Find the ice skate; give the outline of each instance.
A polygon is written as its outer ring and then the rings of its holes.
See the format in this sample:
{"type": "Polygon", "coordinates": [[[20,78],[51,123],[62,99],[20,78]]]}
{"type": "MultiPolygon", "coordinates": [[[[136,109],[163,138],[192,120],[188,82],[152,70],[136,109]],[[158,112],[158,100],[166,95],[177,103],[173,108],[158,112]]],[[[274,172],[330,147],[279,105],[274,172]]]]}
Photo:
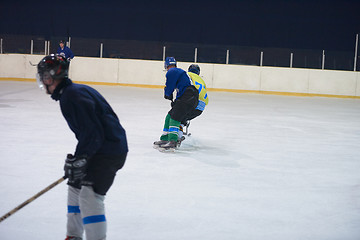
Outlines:
{"type": "Polygon", "coordinates": [[[67,236],[65,240],[82,240],[82,238],[80,237],[75,237],[67,236]]]}
{"type": "Polygon", "coordinates": [[[166,143],[165,144],[159,145],[159,146],[158,150],[162,152],[174,152],[175,150],[178,146],[178,142],[176,141],[166,141],[166,143]]]}
{"type": "Polygon", "coordinates": [[[160,141],[155,141],[153,144],[153,148],[158,149],[160,146],[161,145],[168,143],[168,141],[162,140],[158,140],[160,141]]]}

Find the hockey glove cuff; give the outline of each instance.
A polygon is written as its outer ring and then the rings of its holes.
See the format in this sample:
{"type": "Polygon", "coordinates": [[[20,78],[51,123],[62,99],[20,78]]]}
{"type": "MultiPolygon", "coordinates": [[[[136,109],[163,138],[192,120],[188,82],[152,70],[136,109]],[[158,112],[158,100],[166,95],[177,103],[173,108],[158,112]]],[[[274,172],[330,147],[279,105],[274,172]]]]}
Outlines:
{"type": "Polygon", "coordinates": [[[168,97],[165,93],[164,96],[164,98],[172,101],[173,99],[173,95],[172,94],[169,96],[168,97]]]}

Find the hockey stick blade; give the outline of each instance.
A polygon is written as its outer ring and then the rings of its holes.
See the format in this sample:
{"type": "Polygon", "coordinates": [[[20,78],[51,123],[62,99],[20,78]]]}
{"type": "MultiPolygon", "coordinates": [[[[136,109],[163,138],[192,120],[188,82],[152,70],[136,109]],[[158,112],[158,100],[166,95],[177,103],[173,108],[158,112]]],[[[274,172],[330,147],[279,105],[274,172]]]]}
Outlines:
{"type": "Polygon", "coordinates": [[[37,66],[39,64],[33,64],[30,60],[29,62],[31,66],[37,66]]]}

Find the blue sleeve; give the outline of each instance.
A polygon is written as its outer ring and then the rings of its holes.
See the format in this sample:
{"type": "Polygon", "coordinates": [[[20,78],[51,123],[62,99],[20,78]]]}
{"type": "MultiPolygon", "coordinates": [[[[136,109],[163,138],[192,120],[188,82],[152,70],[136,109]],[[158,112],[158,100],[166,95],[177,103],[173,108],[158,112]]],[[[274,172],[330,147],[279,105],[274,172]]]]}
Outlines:
{"type": "Polygon", "coordinates": [[[65,50],[67,50],[67,54],[66,55],[72,59],[74,58],[74,55],[70,48],[66,47],[68,48],[65,50]]]}
{"type": "Polygon", "coordinates": [[[178,76],[177,72],[173,69],[171,69],[167,72],[166,77],[166,86],[164,90],[164,94],[167,96],[168,96],[172,95],[174,90],[175,90],[176,86],[176,84],[178,76]]]}

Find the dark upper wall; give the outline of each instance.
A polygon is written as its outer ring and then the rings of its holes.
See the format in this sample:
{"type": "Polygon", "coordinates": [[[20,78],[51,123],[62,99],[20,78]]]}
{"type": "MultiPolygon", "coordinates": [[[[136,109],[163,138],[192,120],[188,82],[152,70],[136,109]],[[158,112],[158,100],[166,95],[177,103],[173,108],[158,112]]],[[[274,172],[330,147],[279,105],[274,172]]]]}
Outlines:
{"type": "Polygon", "coordinates": [[[244,46],[339,50],[353,51],[355,43],[355,34],[360,32],[360,1],[353,0],[325,1],[290,0],[284,1],[252,1],[248,0],[228,1],[224,0],[206,1],[187,0],[170,2],[162,1],[69,1],[50,2],[46,1],[15,1],[1,0],[0,5],[0,33],[41,35],[46,37],[63,36],[98,38],[107,38],[178,42],[239,45],[244,46]]]}

